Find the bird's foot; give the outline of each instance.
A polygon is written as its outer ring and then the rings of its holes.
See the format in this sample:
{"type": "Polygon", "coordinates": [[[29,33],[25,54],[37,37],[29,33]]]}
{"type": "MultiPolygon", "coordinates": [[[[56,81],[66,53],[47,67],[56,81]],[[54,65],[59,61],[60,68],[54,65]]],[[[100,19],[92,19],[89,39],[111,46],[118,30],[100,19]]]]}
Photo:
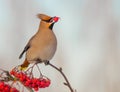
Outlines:
{"type": "Polygon", "coordinates": [[[48,59],[47,61],[46,59],[44,62],[45,65],[48,65],[49,63],[48,59]]]}
{"type": "Polygon", "coordinates": [[[36,65],[37,64],[42,62],[42,60],[38,58],[39,59],[34,60],[36,61],[36,65]]]}

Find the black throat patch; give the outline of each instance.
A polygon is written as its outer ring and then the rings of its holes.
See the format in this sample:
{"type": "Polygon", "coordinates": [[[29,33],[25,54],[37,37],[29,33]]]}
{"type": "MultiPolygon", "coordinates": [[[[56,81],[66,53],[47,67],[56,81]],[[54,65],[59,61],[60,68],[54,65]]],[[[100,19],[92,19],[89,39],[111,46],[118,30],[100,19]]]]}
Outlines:
{"type": "Polygon", "coordinates": [[[49,29],[51,29],[52,31],[54,24],[53,22],[49,27],[49,29]]]}

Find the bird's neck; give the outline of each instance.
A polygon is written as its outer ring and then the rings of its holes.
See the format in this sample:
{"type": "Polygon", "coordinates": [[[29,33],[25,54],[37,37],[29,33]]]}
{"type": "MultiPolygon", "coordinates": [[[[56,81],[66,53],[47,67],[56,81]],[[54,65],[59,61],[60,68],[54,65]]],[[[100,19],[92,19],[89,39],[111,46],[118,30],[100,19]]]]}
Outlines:
{"type": "Polygon", "coordinates": [[[39,27],[39,29],[43,28],[47,28],[47,25],[43,22],[41,20],[39,27]]]}
{"type": "Polygon", "coordinates": [[[49,27],[44,23],[41,23],[40,21],[40,23],[37,34],[41,33],[40,34],[42,33],[40,32],[51,31],[50,29],[49,31],[49,27]]]}

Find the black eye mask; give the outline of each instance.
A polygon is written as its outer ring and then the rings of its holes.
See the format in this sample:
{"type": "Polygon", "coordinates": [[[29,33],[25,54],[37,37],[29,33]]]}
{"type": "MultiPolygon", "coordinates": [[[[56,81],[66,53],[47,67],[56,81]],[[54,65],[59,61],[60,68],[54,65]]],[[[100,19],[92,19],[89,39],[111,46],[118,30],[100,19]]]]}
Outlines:
{"type": "Polygon", "coordinates": [[[54,17],[52,17],[48,20],[42,20],[49,23],[49,21],[50,23],[53,18],[54,17]]]}

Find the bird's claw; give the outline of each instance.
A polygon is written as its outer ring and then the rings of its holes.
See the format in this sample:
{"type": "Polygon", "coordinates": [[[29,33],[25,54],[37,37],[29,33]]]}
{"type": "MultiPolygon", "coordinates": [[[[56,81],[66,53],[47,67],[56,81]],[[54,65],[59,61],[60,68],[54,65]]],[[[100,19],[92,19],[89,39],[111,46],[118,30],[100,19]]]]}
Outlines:
{"type": "Polygon", "coordinates": [[[47,65],[49,64],[49,61],[45,60],[47,61],[44,61],[44,64],[47,65]]]}

